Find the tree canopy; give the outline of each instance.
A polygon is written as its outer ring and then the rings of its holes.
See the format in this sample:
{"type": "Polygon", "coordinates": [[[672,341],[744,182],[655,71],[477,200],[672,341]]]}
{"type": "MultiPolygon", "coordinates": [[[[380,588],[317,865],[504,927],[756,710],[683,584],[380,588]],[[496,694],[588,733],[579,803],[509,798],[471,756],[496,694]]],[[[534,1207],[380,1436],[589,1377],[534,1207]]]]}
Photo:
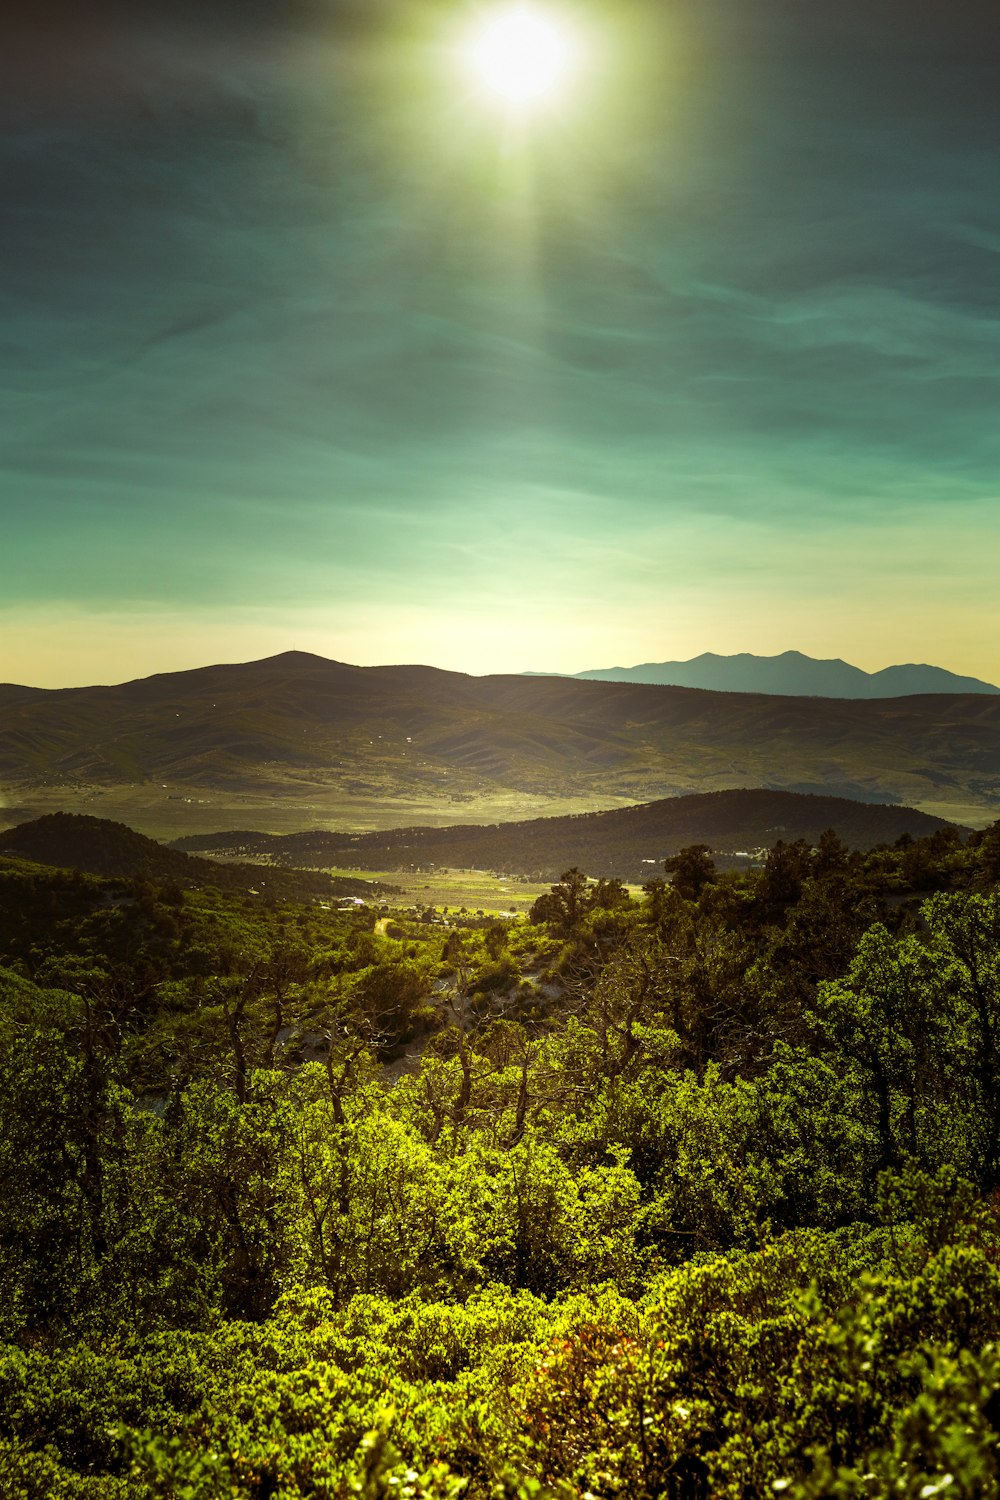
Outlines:
{"type": "Polygon", "coordinates": [[[704,845],[687,850],[639,896],[570,868],[524,920],[452,921],[446,931],[402,914],[337,910],[0,862],[0,1492],[18,1500],[395,1496],[536,1500],[735,1496],[1000,1496],[1000,892],[994,831],[967,841],[934,838],[850,855],[836,838],[777,846],[759,871],[717,872],[704,845]]]}

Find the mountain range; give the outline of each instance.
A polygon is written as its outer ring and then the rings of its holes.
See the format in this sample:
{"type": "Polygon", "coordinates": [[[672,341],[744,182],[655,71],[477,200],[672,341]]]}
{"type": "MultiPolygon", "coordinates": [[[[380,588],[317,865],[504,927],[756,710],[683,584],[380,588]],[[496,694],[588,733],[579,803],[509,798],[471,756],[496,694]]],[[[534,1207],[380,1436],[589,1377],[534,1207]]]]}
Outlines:
{"type": "Polygon", "coordinates": [[[680,686],[716,691],[765,693],[770,695],[857,699],[874,699],[938,693],[1000,694],[1000,688],[977,678],[960,676],[939,667],[923,664],[893,665],[870,674],[840,659],[815,659],[795,650],[770,657],[742,653],[726,656],[708,652],[686,661],[671,661],[601,669],[591,669],[571,675],[578,679],[680,686]]]}
{"type": "Polygon", "coordinates": [[[180,849],[243,859],[254,858],[300,869],[336,867],[375,870],[433,864],[447,867],[478,868],[553,880],[573,864],[593,875],[643,881],[658,873],[664,859],[691,843],[707,843],[725,864],[740,863],[752,851],[801,838],[814,846],[825,829],[833,828],[849,848],[864,849],[895,842],[903,835],[922,838],[950,824],[906,807],[861,804],[851,800],[767,790],[736,790],[660,800],[649,804],[589,814],[528,820],[494,825],[458,825],[447,827],[411,827],[359,835],[314,831],[280,836],[245,831],[186,837],[176,842],[180,849]]]}
{"type": "MultiPolygon", "coordinates": [[[[254,809],[257,826],[397,826],[407,822],[481,821],[490,798],[514,809],[496,821],[543,812],[594,810],[681,794],[754,786],[940,809],[946,804],[976,804],[986,822],[1000,801],[1000,695],[942,694],[866,701],[715,692],[679,687],[515,675],[474,677],[421,666],[357,667],[294,651],[262,661],[159,675],[115,686],[51,690],[0,686],[0,797],[11,823],[58,806],[82,811],[91,795],[127,787],[137,812],[212,796],[214,822],[177,819],[172,832],[248,825],[244,799],[267,795],[285,819],[276,824],[254,809]],[[390,810],[380,824],[347,814],[361,804],[390,810]],[[406,799],[419,799],[427,814],[415,818],[404,810],[406,799]]],[[[131,826],[152,826],[129,813],[131,826]]]]}

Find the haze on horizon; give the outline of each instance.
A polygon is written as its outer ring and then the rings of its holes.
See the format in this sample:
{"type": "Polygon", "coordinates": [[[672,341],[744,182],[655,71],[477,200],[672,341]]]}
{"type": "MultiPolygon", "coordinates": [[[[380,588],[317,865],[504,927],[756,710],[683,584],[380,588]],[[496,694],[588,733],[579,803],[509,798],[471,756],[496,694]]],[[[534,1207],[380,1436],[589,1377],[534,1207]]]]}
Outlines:
{"type": "Polygon", "coordinates": [[[298,649],[357,663],[420,661],[464,671],[567,670],[742,651],[840,657],[868,670],[919,660],[995,682],[1000,676],[996,535],[1000,518],[1000,104],[994,87],[1000,31],[986,1],[885,0],[809,7],[782,0],[560,0],[555,9],[587,34],[591,62],[553,107],[514,128],[478,99],[451,65],[457,36],[481,5],[470,0],[297,0],[274,15],[264,0],[97,0],[83,11],[54,0],[11,20],[0,56],[0,512],[4,541],[0,679],[50,687],[108,681],[298,649]]]}

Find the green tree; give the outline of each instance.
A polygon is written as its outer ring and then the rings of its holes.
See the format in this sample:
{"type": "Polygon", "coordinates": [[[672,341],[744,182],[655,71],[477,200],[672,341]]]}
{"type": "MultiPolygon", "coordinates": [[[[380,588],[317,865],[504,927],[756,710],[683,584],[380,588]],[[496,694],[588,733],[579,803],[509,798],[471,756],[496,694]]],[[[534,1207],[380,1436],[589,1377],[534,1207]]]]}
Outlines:
{"type": "Polygon", "coordinates": [[[706,886],[716,881],[717,873],[710,847],[704,844],[688,845],[664,861],[664,869],[671,878],[673,888],[686,900],[697,901],[706,886]]]}
{"type": "Polygon", "coordinates": [[[565,935],[573,933],[594,903],[593,891],[587,876],[575,866],[562,874],[559,881],[533,903],[530,913],[530,921],[537,923],[547,923],[565,935]]]}

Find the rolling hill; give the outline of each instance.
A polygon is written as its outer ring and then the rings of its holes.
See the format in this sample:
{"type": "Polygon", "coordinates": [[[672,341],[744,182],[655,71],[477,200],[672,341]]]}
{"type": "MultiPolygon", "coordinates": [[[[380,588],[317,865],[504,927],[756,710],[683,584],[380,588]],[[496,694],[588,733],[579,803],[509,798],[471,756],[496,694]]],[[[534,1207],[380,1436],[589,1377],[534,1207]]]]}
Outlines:
{"type": "Polygon", "coordinates": [[[829,698],[870,699],[937,693],[1000,694],[1000,688],[976,678],[959,676],[939,667],[923,664],[894,665],[871,674],[840,659],[817,660],[797,651],[788,651],[769,658],[745,653],[726,656],[708,652],[686,661],[647,663],[627,668],[590,669],[573,675],[576,680],[595,680],[681,686],[728,692],[753,692],[787,696],[816,696],[829,698]]]}
{"type": "Polygon", "coordinates": [[[313,872],[264,868],[258,865],[222,864],[167,847],[119,823],[83,815],[56,813],[0,832],[0,857],[12,856],[47,865],[77,870],[109,878],[132,879],[138,877],[186,888],[207,886],[231,892],[250,892],[286,900],[305,900],[313,897],[372,896],[383,888],[361,880],[333,878],[313,872]]]}
{"type": "Polygon", "coordinates": [[[650,878],[665,858],[691,843],[708,843],[723,863],[738,863],[737,855],[801,838],[814,845],[824,830],[833,827],[849,847],[863,849],[896,841],[903,833],[919,838],[951,825],[906,807],[863,804],[845,799],[763,790],[738,790],[660,800],[649,804],[589,814],[486,826],[413,827],[363,835],[348,835],[317,831],[284,836],[246,832],[196,836],[177,841],[184,849],[241,858],[258,858],[299,868],[337,867],[382,870],[422,864],[481,868],[553,879],[574,864],[591,874],[639,881],[650,878]]]}
{"type": "Polygon", "coordinates": [[[681,794],[753,786],[905,804],[977,803],[988,813],[1000,798],[1000,697],[975,694],[930,695],[869,701],[722,693],[678,687],[519,676],[472,677],[425,667],[354,667],[298,652],[261,661],[156,676],[116,686],[53,690],[0,687],[0,799],[31,814],[41,805],[71,807],[81,791],[132,787],[137,807],[210,795],[237,809],[241,798],[264,793],[299,812],[298,826],[336,821],[315,808],[334,793],[344,805],[409,797],[425,799],[438,823],[474,819],[477,802],[489,797],[595,809],[681,794]]]}

